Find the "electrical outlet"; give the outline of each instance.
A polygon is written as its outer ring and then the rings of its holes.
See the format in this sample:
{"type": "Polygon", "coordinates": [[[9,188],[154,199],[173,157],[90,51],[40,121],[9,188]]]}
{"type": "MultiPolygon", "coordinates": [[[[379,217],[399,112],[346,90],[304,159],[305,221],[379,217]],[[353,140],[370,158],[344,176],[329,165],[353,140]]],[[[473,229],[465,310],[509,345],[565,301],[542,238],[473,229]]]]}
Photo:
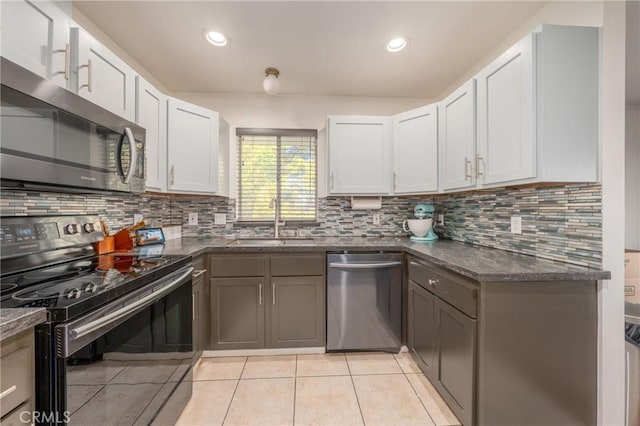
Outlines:
{"type": "Polygon", "coordinates": [[[376,225],[380,225],[381,220],[380,213],[374,213],[373,216],[373,224],[376,225]]]}
{"type": "Polygon", "coordinates": [[[437,215],[437,219],[436,223],[441,226],[444,226],[444,213],[443,215],[442,213],[437,215]]]}
{"type": "Polygon", "coordinates": [[[511,233],[514,234],[522,234],[522,218],[518,216],[512,216],[511,219],[511,233]]]}
{"type": "Polygon", "coordinates": [[[197,226],[198,224],[198,213],[189,213],[188,220],[188,222],[189,226],[197,226]]]}
{"type": "Polygon", "coordinates": [[[141,214],[134,214],[133,219],[133,223],[136,224],[142,221],[143,221],[143,215],[141,214]]]}
{"type": "Polygon", "coordinates": [[[222,213],[216,213],[214,216],[214,224],[217,225],[225,225],[226,223],[226,214],[222,213]]]}

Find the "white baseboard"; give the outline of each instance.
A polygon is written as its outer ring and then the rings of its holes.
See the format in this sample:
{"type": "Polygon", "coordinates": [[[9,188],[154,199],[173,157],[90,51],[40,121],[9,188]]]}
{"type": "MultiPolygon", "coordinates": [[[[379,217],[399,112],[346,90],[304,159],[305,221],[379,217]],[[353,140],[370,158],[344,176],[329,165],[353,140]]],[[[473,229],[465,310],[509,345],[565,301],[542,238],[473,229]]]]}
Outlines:
{"type": "Polygon", "coordinates": [[[227,350],[204,350],[201,356],[206,358],[215,357],[247,356],[283,355],[310,354],[321,354],[326,352],[325,347],[306,347],[302,348],[281,348],[259,349],[249,349],[227,350]]]}

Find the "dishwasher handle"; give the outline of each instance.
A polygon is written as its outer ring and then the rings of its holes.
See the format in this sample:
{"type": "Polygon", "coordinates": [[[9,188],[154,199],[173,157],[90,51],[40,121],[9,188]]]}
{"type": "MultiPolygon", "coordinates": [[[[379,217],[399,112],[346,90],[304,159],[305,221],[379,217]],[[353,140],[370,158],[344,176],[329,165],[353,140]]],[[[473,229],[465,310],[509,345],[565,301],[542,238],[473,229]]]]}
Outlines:
{"type": "Polygon", "coordinates": [[[391,261],[387,262],[378,262],[356,263],[333,262],[329,263],[329,268],[352,269],[376,269],[396,267],[401,266],[403,262],[397,261],[391,261]]]}

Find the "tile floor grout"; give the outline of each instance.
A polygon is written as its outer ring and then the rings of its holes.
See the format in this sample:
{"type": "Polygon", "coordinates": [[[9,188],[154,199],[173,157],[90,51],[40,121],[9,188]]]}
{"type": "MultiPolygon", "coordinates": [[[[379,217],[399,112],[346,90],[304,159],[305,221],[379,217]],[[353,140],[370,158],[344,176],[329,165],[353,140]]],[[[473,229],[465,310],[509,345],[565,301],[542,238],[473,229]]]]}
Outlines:
{"type": "MultiPolygon", "coordinates": [[[[249,364],[250,358],[260,358],[260,356],[244,356],[242,362],[242,367],[237,378],[230,378],[196,379],[195,375],[192,382],[214,382],[235,380],[235,384],[229,400],[226,406],[225,413],[221,425],[225,425],[230,419],[231,410],[242,382],[271,380],[293,379],[293,404],[291,418],[291,425],[297,425],[299,421],[305,421],[302,419],[296,419],[296,405],[298,402],[297,388],[298,378],[310,379],[323,378],[348,377],[358,410],[362,424],[367,425],[364,414],[361,399],[356,386],[355,381],[361,379],[354,379],[354,377],[381,376],[395,376],[402,375],[404,380],[408,386],[407,391],[411,390],[411,394],[416,398],[423,410],[419,410],[427,414],[425,420],[429,420],[433,426],[437,424],[432,414],[427,406],[429,399],[423,401],[423,398],[433,398],[429,391],[421,396],[416,387],[409,378],[410,374],[414,376],[420,376],[421,372],[412,370],[417,367],[411,358],[409,359],[410,365],[404,358],[402,363],[407,364],[407,372],[403,367],[403,365],[395,354],[391,354],[396,366],[401,371],[389,373],[364,373],[354,374],[352,370],[352,363],[360,362],[362,359],[356,359],[359,355],[361,358],[363,354],[359,353],[351,354],[355,356],[350,360],[349,354],[344,353],[339,357],[334,358],[339,364],[343,360],[347,370],[347,374],[299,375],[301,358],[299,354],[294,355],[293,375],[266,377],[253,377],[243,378],[249,364]]],[[[275,359],[277,362],[278,356],[269,356],[272,360],[267,360],[267,363],[275,359]]],[[[202,358],[198,363],[206,363],[208,358],[202,358]]],[[[359,390],[362,392],[366,390],[366,386],[359,390]]],[[[363,367],[359,365],[358,369],[362,371],[363,367]]],[[[252,369],[252,374],[256,374],[256,370],[252,369]]],[[[235,408],[242,407],[242,403],[235,402],[241,404],[235,408]]],[[[371,369],[371,366],[365,367],[365,372],[367,368],[371,369]]],[[[436,409],[441,410],[436,404],[436,409]]],[[[209,358],[218,360],[221,358],[209,358]]],[[[239,359],[235,360],[239,365],[239,359]]],[[[255,362],[250,363],[255,366],[255,362]]],[[[223,409],[224,405],[219,408],[223,409]]],[[[436,394],[435,398],[439,398],[436,394]]],[[[437,400],[433,401],[437,404],[437,400]]],[[[224,365],[224,362],[219,363],[224,365]]],[[[231,376],[235,376],[236,373],[231,376]]]]}

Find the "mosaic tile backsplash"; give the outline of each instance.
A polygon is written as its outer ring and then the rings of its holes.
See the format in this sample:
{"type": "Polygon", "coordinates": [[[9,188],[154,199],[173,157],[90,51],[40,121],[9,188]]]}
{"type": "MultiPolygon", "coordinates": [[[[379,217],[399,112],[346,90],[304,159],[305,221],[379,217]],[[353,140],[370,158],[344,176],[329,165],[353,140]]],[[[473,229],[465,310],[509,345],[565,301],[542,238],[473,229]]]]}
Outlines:
{"type": "MultiPolygon", "coordinates": [[[[601,184],[574,184],[549,187],[514,188],[427,197],[384,197],[381,210],[375,212],[381,215],[381,225],[372,225],[372,211],[352,211],[349,197],[318,198],[318,222],[307,226],[288,225],[282,228],[282,236],[365,236],[369,237],[407,235],[402,230],[402,221],[413,216],[413,208],[417,202],[433,203],[436,207],[436,214],[445,214],[445,225],[435,227],[440,236],[458,241],[593,267],[601,267],[602,222],[601,211],[601,184]],[[522,216],[522,234],[510,234],[510,216],[522,216]]],[[[273,235],[273,225],[257,226],[236,223],[236,200],[217,197],[178,197],[149,194],[137,195],[84,195],[14,191],[1,191],[0,214],[5,215],[95,214],[104,218],[111,229],[116,230],[132,224],[134,213],[142,214],[147,223],[154,226],[182,225],[183,237],[248,237],[273,235]],[[188,226],[188,213],[198,212],[199,226],[188,226]],[[227,225],[214,225],[215,213],[226,214],[227,225]]]]}

